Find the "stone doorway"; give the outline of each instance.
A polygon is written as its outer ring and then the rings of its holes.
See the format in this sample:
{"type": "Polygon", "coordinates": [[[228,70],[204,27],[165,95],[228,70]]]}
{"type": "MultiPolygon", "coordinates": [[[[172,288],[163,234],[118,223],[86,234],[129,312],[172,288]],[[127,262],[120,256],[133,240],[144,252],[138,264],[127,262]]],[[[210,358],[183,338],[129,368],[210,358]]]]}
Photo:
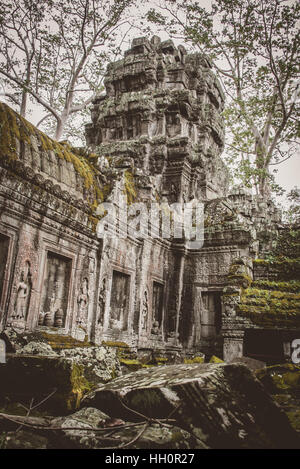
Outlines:
{"type": "Polygon", "coordinates": [[[163,307],[164,289],[164,285],[160,283],[156,282],[153,282],[153,286],[152,307],[152,328],[151,332],[154,334],[158,334],[161,329],[163,320],[163,307]]]}

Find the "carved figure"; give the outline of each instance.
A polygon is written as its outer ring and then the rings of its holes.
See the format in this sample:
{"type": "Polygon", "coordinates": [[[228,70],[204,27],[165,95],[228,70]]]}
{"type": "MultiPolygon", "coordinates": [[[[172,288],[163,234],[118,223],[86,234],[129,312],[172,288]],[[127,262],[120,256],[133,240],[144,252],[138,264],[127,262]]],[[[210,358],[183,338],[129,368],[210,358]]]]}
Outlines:
{"type": "Polygon", "coordinates": [[[98,324],[103,325],[104,321],[104,317],[106,300],[106,278],[103,278],[102,286],[99,295],[99,301],[98,299],[99,309],[98,324]]]}
{"type": "Polygon", "coordinates": [[[148,294],[146,290],[144,293],[142,312],[141,317],[141,325],[142,329],[147,329],[148,311],[148,294]]]}
{"type": "Polygon", "coordinates": [[[77,299],[78,307],[78,318],[77,323],[82,324],[86,322],[87,313],[88,309],[88,304],[89,300],[88,293],[88,280],[85,278],[83,281],[81,288],[81,292],[77,299]]]}
{"type": "Polygon", "coordinates": [[[26,275],[24,271],[21,272],[20,280],[17,286],[17,296],[15,306],[15,310],[14,317],[17,319],[25,319],[27,314],[28,308],[29,299],[31,290],[31,279],[30,266],[28,262],[26,264],[26,275]]]}

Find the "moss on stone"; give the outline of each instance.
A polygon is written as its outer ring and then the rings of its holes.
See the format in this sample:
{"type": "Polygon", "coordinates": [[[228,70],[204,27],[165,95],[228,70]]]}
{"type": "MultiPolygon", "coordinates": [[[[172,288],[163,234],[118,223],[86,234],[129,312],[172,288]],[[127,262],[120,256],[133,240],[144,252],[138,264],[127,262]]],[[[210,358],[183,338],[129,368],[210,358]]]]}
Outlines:
{"type": "Polygon", "coordinates": [[[266,259],[257,259],[253,260],[253,264],[254,268],[262,268],[267,272],[265,273],[271,272],[277,276],[279,280],[287,280],[294,279],[298,280],[300,277],[300,258],[284,258],[276,257],[278,258],[266,259]]]}
{"type": "Polygon", "coordinates": [[[134,177],[131,171],[127,170],[124,173],[124,192],[126,196],[127,200],[127,204],[130,205],[136,200],[137,194],[134,179],[134,177]]]}
{"type": "Polygon", "coordinates": [[[184,361],[185,364],[191,364],[200,363],[204,363],[204,357],[200,356],[196,356],[192,358],[185,358],[184,361]]]}
{"type": "Polygon", "coordinates": [[[291,411],[287,411],[286,413],[292,426],[296,431],[300,432],[300,409],[298,409],[291,411]]]}
{"type": "Polygon", "coordinates": [[[119,341],[102,341],[102,345],[104,346],[120,348],[124,348],[129,349],[129,345],[127,343],[119,341]]]}
{"type": "Polygon", "coordinates": [[[131,371],[136,371],[142,368],[143,368],[143,364],[138,360],[136,359],[120,358],[120,362],[122,366],[123,365],[131,371]]]}
{"type": "Polygon", "coordinates": [[[210,358],[209,363],[216,363],[214,364],[220,363],[224,363],[224,361],[216,356],[215,357],[214,355],[210,358]]]}
{"type": "MultiPolygon", "coordinates": [[[[89,193],[88,202],[92,211],[96,212],[98,205],[104,201],[112,188],[110,184],[100,185],[98,177],[100,173],[94,165],[96,162],[96,156],[88,158],[72,147],[69,144],[57,142],[36,128],[29,122],[14,111],[4,103],[0,103],[0,160],[7,160],[10,162],[20,159],[19,150],[21,144],[27,144],[31,152],[33,149],[32,136],[37,140],[39,148],[46,153],[53,152],[56,157],[72,164],[76,173],[81,177],[83,188],[89,193]]],[[[94,217],[92,225],[95,230],[96,224],[96,217],[94,217]]]]}
{"type": "Polygon", "coordinates": [[[265,283],[254,282],[255,288],[248,288],[242,291],[241,300],[236,309],[238,315],[248,317],[254,323],[260,326],[291,326],[295,327],[300,324],[300,293],[295,293],[294,284],[292,282],[292,288],[289,288],[289,282],[279,282],[282,290],[275,290],[276,282],[270,282],[269,289],[264,289],[265,283]],[[287,291],[292,289],[294,291],[287,291]]]}
{"type": "Polygon", "coordinates": [[[274,290],[278,292],[283,292],[298,293],[300,290],[300,281],[294,280],[286,281],[277,281],[261,280],[257,280],[252,283],[252,288],[267,290],[274,290]]]}
{"type": "Polygon", "coordinates": [[[70,349],[78,347],[90,347],[94,345],[92,344],[86,340],[85,341],[81,341],[77,340],[70,336],[66,335],[60,335],[56,333],[51,334],[51,333],[44,332],[44,331],[40,333],[42,338],[46,339],[46,342],[51,346],[53,350],[70,349]]]}
{"type": "Polygon", "coordinates": [[[84,375],[84,370],[83,366],[75,363],[73,365],[71,376],[71,382],[72,388],[71,395],[67,401],[67,405],[70,410],[78,409],[80,405],[82,399],[84,395],[93,389],[95,385],[87,380],[84,375]]]}

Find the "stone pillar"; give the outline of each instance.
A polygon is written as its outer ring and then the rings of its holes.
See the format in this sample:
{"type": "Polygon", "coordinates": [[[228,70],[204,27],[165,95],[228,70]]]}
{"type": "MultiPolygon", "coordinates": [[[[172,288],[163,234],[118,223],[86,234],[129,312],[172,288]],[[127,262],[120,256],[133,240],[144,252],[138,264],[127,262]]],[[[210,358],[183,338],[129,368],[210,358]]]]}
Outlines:
{"type": "Polygon", "coordinates": [[[222,326],[221,333],[224,340],[223,347],[223,358],[225,362],[229,362],[235,358],[243,357],[243,347],[244,335],[246,327],[246,318],[238,317],[236,313],[236,308],[240,301],[241,289],[239,286],[229,285],[223,289],[222,300],[222,326]]]}
{"type": "Polygon", "coordinates": [[[171,307],[169,310],[167,337],[168,337],[168,345],[173,346],[180,346],[179,341],[179,321],[180,317],[182,296],[183,284],[183,279],[185,259],[185,253],[181,251],[178,255],[174,271],[173,286],[168,286],[174,291],[174,295],[171,301],[171,307]]]}
{"type": "Polygon", "coordinates": [[[223,333],[224,340],[223,347],[223,357],[224,361],[229,363],[235,358],[239,358],[243,356],[243,347],[244,335],[245,331],[233,329],[223,333]]]}

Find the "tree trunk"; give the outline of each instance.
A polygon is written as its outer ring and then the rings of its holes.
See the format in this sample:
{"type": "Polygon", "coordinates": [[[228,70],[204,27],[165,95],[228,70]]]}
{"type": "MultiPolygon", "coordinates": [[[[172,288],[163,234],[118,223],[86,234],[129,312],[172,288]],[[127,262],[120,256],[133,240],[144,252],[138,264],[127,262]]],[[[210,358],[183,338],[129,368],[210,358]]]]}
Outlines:
{"type": "Polygon", "coordinates": [[[65,108],[62,113],[59,120],[58,119],[56,129],[55,131],[54,138],[56,141],[60,141],[62,137],[65,126],[66,123],[69,116],[69,113],[67,109],[65,108]]]}
{"type": "Polygon", "coordinates": [[[22,94],[22,99],[20,109],[20,115],[25,118],[26,117],[26,113],[27,103],[28,93],[25,91],[23,91],[22,94]]]}
{"type": "Polygon", "coordinates": [[[56,141],[60,141],[61,140],[64,129],[64,128],[66,121],[67,120],[60,119],[57,123],[56,129],[55,131],[54,138],[56,141]]]}
{"type": "Polygon", "coordinates": [[[270,183],[267,176],[261,176],[259,179],[259,195],[264,198],[267,199],[269,199],[271,195],[271,192],[270,183]]]}

